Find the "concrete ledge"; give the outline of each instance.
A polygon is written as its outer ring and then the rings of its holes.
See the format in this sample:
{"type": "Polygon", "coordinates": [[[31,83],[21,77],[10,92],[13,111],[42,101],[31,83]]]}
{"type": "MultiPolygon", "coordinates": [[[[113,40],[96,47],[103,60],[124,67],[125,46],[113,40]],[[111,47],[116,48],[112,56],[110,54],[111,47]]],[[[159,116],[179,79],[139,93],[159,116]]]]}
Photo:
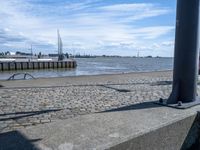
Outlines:
{"type": "Polygon", "coordinates": [[[195,140],[190,142],[186,141],[186,139],[191,128],[196,119],[196,115],[194,115],[184,119],[165,126],[151,131],[140,136],[133,138],[115,146],[109,149],[118,150],[125,150],[129,149],[134,150],[161,150],[159,149],[166,150],[178,150],[183,149],[185,150],[192,147],[196,142],[196,138],[195,140]],[[188,144],[187,146],[185,145],[184,147],[183,144],[184,142],[188,144]]]}
{"type": "Polygon", "coordinates": [[[76,68],[77,64],[76,66],[76,62],[75,60],[65,61],[60,62],[58,61],[30,61],[26,60],[28,61],[15,62],[17,61],[11,62],[0,62],[0,71],[18,70],[35,69],[44,69],[53,68],[51,69],[56,68],[76,68]],[[52,65],[49,65],[50,64],[52,65]]]}
{"type": "MultiPolygon", "coordinates": [[[[169,150],[176,150],[181,148],[184,142],[185,147],[190,147],[195,144],[197,138],[188,138],[188,133],[192,133],[191,130],[195,122],[198,110],[200,110],[200,105],[186,110],[179,110],[161,106],[151,103],[144,103],[132,106],[125,109],[112,110],[111,112],[106,112],[87,115],[75,118],[37,126],[19,130],[16,132],[18,132],[29,141],[33,141],[36,139],[41,139],[34,142],[34,147],[36,147],[40,150],[59,150],[66,149],[73,150],[108,149],[117,149],[121,150],[126,149],[149,150],[155,149],[169,150]]],[[[1,148],[7,145],[0,144],[1,148]]]]}

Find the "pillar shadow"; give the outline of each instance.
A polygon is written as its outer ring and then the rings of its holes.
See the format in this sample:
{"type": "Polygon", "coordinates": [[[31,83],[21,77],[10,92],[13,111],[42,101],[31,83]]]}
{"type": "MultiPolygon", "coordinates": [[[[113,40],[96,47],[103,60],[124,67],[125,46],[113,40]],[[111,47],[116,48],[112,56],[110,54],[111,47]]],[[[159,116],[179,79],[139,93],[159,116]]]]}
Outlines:
{"type": "Polygon", "coordinates": [[[158,101],[152,101],[150,102],[145,102],[137,104],[130,105],[126,106],[113,109],[106,110],[99,113],[113,112],[122,111],[136,110],[143,109],[155,108],[160,107],[164,107],[164,106],[156,104],[154,103],[158,101]]]}
{"type": "Polygon", "coordinates": [[[27,117],[38,115],[46,113],[54,112],[63,110],[61,109],[50,109],[48,110],[35,111],[23,112],[18,112],[10,113],[0,114],[0,121],[7,121],[12,119],[15,120],[27,117]],[[14,115],[15,116],[10,116],[10,115],[14,115]]]}
{"type": "Polygon", "coordinates": [[[41,140],[42,139],[33,139],[31,140],[29,139],[24,135],[18,131],[9,131],[11,132],[1,133],[0,134],[0,150],[41,150],[33,143],[41,140]]]}

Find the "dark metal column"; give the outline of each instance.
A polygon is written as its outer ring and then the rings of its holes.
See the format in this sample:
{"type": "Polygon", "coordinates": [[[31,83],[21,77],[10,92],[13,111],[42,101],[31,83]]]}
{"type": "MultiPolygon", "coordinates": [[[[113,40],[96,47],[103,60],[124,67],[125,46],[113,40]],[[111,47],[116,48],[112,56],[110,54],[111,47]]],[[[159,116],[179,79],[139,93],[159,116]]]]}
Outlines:
{"type": "Polygon", "coordinates": [[[173,87],[171,95],[167,101],[161,99],[159,103],[178,108],[187,108],[199,104],[199,100],[197,97],[197,81],[198,77],[199,47],[199,0],[177,0],[177,9],[176,30],[175,45],[174,62],[173,83],[173,87]]]}

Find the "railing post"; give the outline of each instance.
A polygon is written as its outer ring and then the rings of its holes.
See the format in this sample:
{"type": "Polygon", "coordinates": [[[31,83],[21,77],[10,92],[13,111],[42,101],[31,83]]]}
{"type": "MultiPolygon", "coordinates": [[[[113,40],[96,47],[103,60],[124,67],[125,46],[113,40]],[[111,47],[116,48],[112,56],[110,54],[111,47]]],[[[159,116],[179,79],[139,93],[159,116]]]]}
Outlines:
{"type": "Polygon", "coordinates": [[[200,103],[200,101],[197,96],[197,82],[198,78],[199,48],[199,0],[177,0],[177,6],[176,27],[175,46],[174,59],[173,82],[172,92],[168,100],[160,100],[159,103],[169,106],[179,108],[186,108],[191,107],[200,103]]]}

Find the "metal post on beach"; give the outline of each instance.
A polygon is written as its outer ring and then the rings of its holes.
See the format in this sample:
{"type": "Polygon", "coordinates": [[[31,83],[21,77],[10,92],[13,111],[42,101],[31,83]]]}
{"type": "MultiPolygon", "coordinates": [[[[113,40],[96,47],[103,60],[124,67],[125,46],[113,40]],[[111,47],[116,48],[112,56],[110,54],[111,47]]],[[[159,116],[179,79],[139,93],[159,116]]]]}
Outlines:
{"type": "Polygon", "coordinates": [[[176,28],[175,45],[174,60],[173,81],[172,92],[170,96],[167,100],[160,99],[159,104],[167,105],[168,106],[177,108],[182,109],[194,106],[200,104],[200,100],[197,96],[197,87],[199,60],[199,6],[200,0],[177,0],[176,28]]]}

